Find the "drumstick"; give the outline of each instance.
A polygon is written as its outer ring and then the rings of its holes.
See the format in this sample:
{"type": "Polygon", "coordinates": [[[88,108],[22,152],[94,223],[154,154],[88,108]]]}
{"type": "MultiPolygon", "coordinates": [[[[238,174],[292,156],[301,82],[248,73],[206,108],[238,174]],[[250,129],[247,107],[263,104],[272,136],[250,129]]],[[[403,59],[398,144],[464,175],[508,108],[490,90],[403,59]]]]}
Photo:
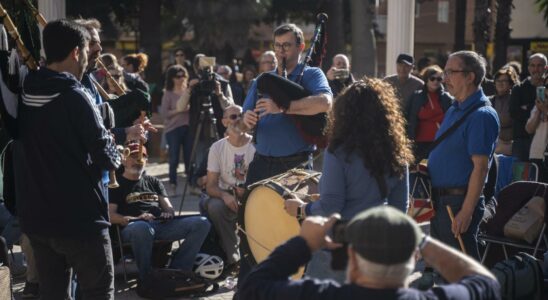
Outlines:
{"type": "MultiPolygon", "coordinates": [[[[142,139],[140,137],[139,142],[139,147],[138,158],[138,162],[141,164],[143,164],[143,150],[144,144],[142,139]]],[[[145,111],[141,111],[140,120],[140,124],[143,125],[145,121],[146,113],[145,111]]]]}
{"type": "MultiPolygon", "coordinates": [[[[459,232],[457,235],[457,238],[461,249],[464,254],[466,254],[466,249],[465,249],[463,241],[461,236],[459,232]]],[[[454,215],[452,209],[448,204],[446,207],[446,208],[452,224],[454,223],[454,215]]]]}

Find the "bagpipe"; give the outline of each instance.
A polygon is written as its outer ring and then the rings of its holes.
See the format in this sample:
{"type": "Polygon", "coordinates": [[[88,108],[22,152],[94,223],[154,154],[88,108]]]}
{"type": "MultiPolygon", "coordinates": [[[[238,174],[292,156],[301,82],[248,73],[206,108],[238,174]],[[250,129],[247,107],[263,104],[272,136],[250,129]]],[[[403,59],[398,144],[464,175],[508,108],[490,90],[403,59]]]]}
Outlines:
{"type": "MultiPolygon", "coordinates": [[[[40,34],[37,25],[46,26],[47,22],[45,19],[29,0],[25,0],[13,5],[19,20],[13,21],[4,7],[0,3],[0,17],[2,21],[0,28],[0,119],[10,138],[15,140],[18,134],[16,125],[17,113],[23,80],[28,71],[38,69],[37,59],[39,58],[40,46],[40,34]],[[17,50],[9,48],[7,33],[9,33],[14,42],[17,50]],[[15,23],[19,25],[23,30],[21,35],[15,23]],[[25,64],[21,66],[21,60],[25,64]]],[[[150,96],[145,92],[137,90],[126,93],[116,82],[103,64],[99,61],[100,66],[105,69],[108,78],[115,86],[119,97],[112,99],[99,84],[95,85],[101,95],[107,102],[99,108],[106,129],[111,129],[115,127],[132,127],[137,119],[143,125],[146,115],[151,116],[151,105],[150,96]]],[[[116,179],[112,170],[110,174],[111,182],[110,186],[116,187],[116,179]]]]}
{"type": "MultiPolygon", "coordinates": [[[[319,13],[317,17],[316,27],[312,38],[310,47],[307,52],[302,64],[298,65],[302,68],[297,74],[297,78],[295,82],[287,79],[286,70],[282,70],[283,77],[273,73],[263,73],[257,79],[257,88],[259,93],[269,95],[276,104],[281,108],[285,110],[289,108],[291,102],[311,95],[310,91],[308,91],[300,84],[304,73],[305,66],[317,67],[321,65],[322,58],[325,54],[325,48],[327,41],[327,37],[325,29],[328,16],[324,13],[319,13]]],[[[319,113],[314,115],[290,115],[296,126],[300,134],[307,143],[316,145],[323,149],[327,144],[326,130],[328,125],[328,117],[327,113],[319,113]]]]}

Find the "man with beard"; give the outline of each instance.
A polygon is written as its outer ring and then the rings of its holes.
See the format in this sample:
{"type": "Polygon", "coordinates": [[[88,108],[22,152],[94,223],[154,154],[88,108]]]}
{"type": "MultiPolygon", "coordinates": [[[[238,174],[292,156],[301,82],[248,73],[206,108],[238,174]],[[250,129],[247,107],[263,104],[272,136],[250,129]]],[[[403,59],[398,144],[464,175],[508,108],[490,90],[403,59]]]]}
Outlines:
{"type": "Polygon", "coordinates": [[[122,226],[121,233],[122,240],[131,244],[139,272],[140,280],[144,279],[151,270],[151,261],[152,249],[154,240],[184,240],[172,260],[170,267],[187,271],[191,271],[196,256],[210,229],[210,225],[205,217],[197,216],[178,218],[174,218],[174,210],[167,196],[166,190],[159,179],[144,174],[147,158],[147,149],[135,143],[128,146],[129,155],[123,158],[124,173],[118,180],[120,187],[116,189],[110,189],[110,198],[109,211],[113,223],[122,226]],[[139,162],[139,147],[142,147],[143,161],[139,162]]]}
{"type": "MultiPolygon", "coordinates": [[[[87,30],[91,38],[89,44],[88,57],[89,63],[81,81],[98,105],[108,99],[103,99],[94,85],[97,81],[93,74],[97,69],[97,61],[101,54],[102,48],[99,33],[101,30],[101,23],[96,19],[90,18],[92,19],[79,19],[75,20],[76,23],[84,26],[87,30]]],[[[125,128],[113,128],[112,131],[114,134],[118,144],[122,144],[126,141],[132,141],[141,139],[145,142],[147,141],[147,137],[146,133],[149,131],[156,132],[156,130],[147,118],[143,125],[138,124],[125,128]]]]}
{"type": "Polygon", "coordinates": [[[547,64],[547,59],[545,55],[541,53],[535,53],[529,57],[528,69],[530,76],[524,80],[521,84],[517,85],[512,89],[510,101],[510,115],[513,120],[513,134],[512,155],[522,161],[529,161],[529,156],[532,136],[527,133],[525,129],[525,125],[535,104],[536,94],[536,87],[543,85],[543,76],[545,68],[547,64]]]}
{"type": "Polygon", "coordinates": [[[23,84],[23,92],[17,122],[19,136],[14,142],[14,163],[17,206],[22,231],[29,237],[35,255],[42,299],[66,299],[72,267],[78,277],[83,298],[96,299],[114,299],[114,276],[110,239],[108,235],[109,220],[105,187],[101,179],[102,170],[113,170],[120,165],[120,157],[112,138],[103,126],[94,102],[80,82],[87,65],[89,35],[85,28],[68,20],[59,20],[48,23],[43,32],[43,44],[47,60],[46,66],[37,71],[30,71],[23,84]]]}

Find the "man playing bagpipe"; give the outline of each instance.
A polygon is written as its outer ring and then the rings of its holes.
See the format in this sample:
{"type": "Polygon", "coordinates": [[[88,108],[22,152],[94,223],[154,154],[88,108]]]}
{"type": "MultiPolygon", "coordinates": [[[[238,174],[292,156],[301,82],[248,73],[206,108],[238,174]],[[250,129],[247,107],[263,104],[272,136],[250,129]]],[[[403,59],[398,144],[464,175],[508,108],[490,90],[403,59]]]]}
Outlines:
{"type": "Polygon", "coordinates": [[[248,185],[258,181],[286,171],[309,161],[315,146],[304,139],[294,121],[290,115],[305,115],[309,116],[330,111],[332,100],[332,94],[326,78],[321,69],[313,67],[304,66],[304,71],[300,77],[301,65],[299,61],[305,46],[302,30],[293,24],[286,24],[278,27],[274,32],[274,49],[278,62],[278,66],[272,73],[280,75],[287,74],[288,79],[292,81],[299,81],[303,88],[312,95],[291,101],[286,109],[281,108],[277,103],[266,94],[260,95],[258,91],[258,82],[260,78],[254,81],[248,93],[243,106],[244,113],[244,122],[248,130],[255,129],[256,154],[250,165],[246,183],[248,185]]]}
{"type": "Polygon", "coordinates": [[[174,218],[174,210],[168,198],[163,184],[157,178],[143,174],[147,159],[146,149],[137,143],[128,145],[129,154],[121,159],[124,166],[124,173],[118,180],[119,188],[109,190],[110,199],[109,210],[112,223],[123,226],[121,233],[122,241],[130,243],[138,266],[140,280],[144,279],[151,270],[151,259],[154,240],[184,240],[172,260],[170,267],[187,271],[191,271],[197,254],[210,229],[210,225],[205,217],[196,216],[180,218],[174,218]],[[139,161],[139,147],[142,152],[142,162],[139,161]]]}

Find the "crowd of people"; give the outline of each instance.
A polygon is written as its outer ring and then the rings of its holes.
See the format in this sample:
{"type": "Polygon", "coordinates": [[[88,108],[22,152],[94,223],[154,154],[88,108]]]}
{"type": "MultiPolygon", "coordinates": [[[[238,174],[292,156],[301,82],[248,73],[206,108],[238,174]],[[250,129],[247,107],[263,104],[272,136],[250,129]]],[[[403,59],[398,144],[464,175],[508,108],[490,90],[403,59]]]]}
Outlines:
{"type": "Polygon", "coordinates": [[[326,72],[302,63],[305,40],[301,29],[293,24],[283,24],[273,31],[272,51],[266,51],[258,58],[258,66],[244,66],[240,71],[228,65],[212,65],[203,53],[187,61],[184,49],[174,50],[174,62],[166,68],[160,110],[165,142],[169,155],[169,188],[157,178],[146,175],[148,139],[157,130],[146,116],[135,116],[128,126],[111,126],[108,105],[103,104],[128,93],[149,93],[144,71],[149,61],[145,53],[132,53],[118,59],[114,54],[102,52],[100,36],[101,24],[95,19],[50,21],[42,33],[46,63],[25,77],[12,147],[15,175],[16,213],[0,206],[0,227],[9,247],[21,238],[28,268],[24,297],[102,299],[114,298],[114,273],[109,226],[119,226],[122,241],[131,245],[141,282],[151,273],[154,240],[183,241],[172,257],[169,267],[192,272],[194,261],[211,230],[215,231],[225,256],[224,269],[238,274],[237,299],[351,299],[361,297],[400,299],[431,298],[500,299],[500,287],[492,274],[479,263],[478,233],[486,202],[483,191],[489,169],[498,155],[537,164],[540,182],[548,180],[545,158],[548,141],[548,96],[536,92],[548,83],[546,56],[538,52],[529,56],[526,78],[520,83],[521,66],[510,63],[494,73],[494,94],[482,88],[488,75],[485,59],[473,51],[452,52],[444,66],[430,65],[415,73],[413,55],[402,53],[396,59],[397,73],[382,79],[353,77],[349,57],[337,53],[326,72]],[[285,200],[284,209],[290,215],[303,221],[300,234],[272,252],[268,259],[256,266],[253,259],[243,253],[236,227],[248,186],[295,168],[311,170],[319,148],[304,137],[293,116],[329,115],[318,201],[309,202],[294,195],[285,200]],[[425,236],[413,220],[405,215],[409,207],[409,172],[425,159],[428,163],[436,214],[430,224],[431,236],[425,236]],[[265,73],[278,75],[299,83],[311,95],[291,101],[287,108],[259,90],[257,77],[265,73]],[[200,216],[178,217],[168,197],[177,189],[181,150],[188,184],[201,193],[200,216]],[[325,238],[339,217],[350,222],[344,228],[344,242],[348,244],[347,270],[332,270],[333,250],[342,245],[325,238]],[[407,281],[420,255],[427,265],[417,285],[420,289],[408,288],[407,281]],[[294,281],[287,278],[305,263],[307,279],[294,281]],[[109,189],[109,171],[117,173],[119,188],[109,189]],[[447,283],[434,287],[434,273],[441,275],[447,283]],[[466,255],[460,253],[456,235],[462,238],[466,255]],[[449,216],[446,205],[454,211],[454,220],[449,216]],[[127,150],[120,154],[117,143],[127,150]]]}

